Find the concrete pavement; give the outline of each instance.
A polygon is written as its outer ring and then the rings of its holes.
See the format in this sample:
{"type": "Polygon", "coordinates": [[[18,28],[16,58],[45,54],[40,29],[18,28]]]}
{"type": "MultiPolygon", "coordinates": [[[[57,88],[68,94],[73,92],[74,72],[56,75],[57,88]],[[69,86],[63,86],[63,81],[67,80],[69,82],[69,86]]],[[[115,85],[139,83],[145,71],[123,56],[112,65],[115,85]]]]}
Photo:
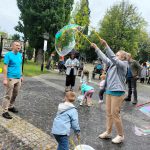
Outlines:
{"type": "MultiPolygon", "coordinates": [[[[0,138],[1,148],[8,150],[26,150],[33,149],[38,150],[52,149],[56,149],[56,143],[53,137],[50,133],[53,119],[55,116],[57,111],[57,107],[60,102],[62,102],[64,95],[64,90],[65,76],[54,72],[52,73],[32,78],[26,78],[19,95],[16,101],[16,105],[20,112],[16,115],[12,115],[15,117],[10,121],[6,121],[4,118],[0,117],[0,130],[1,134],[0,138]],[[44,144],[41,147],[40,143],[44,144]]],[[[98,85],[97,87],[98,80],[94,80],[91,84],[95,87],[96,91],[93,96],[93,101],[94,105],[90,108],[84,107],[78,107],[80,124],[81,128],[81,144],[87,144],[98,150],[145,150],[150,149],[150,136],[144,136],[140,137],[135,135],[134,131],[134,127],[150,126],[150,118],[142,113],[130,103],[124,103],[122,109],[122,113],[123,121],[125,132],[125,140],[123,144],[116,145],[112,144],[110,140],[101,140],[97,138],[99,134],[105,130],[105,104],[99,105],[98,102],[98,85]]],[[[140,84],[138,87],[139,103],[146,102],[150,100],[150,86],[140,84]]],[[[0,92],[0,97],[4,96],[4,91],[2,86],[0,86],[1,94],[0,92]]],[[[75,89],[77,92],[79,80],[77,78],[76,87],[75,89]]],[[[115,136],[116,134],[114,129],[112,135],[115,136]]],[[[78,143],[75,141],[76,145],[78,143]]],[[[78,106],[78,103],[75,104],[78,106]]]]}

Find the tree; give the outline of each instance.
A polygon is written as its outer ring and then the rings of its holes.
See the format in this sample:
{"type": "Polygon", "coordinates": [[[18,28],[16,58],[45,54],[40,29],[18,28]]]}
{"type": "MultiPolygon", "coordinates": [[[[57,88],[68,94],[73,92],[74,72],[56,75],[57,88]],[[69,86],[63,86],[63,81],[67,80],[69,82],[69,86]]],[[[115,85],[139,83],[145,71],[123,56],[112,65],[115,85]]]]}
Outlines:
{"type": "Polygon", "coordinates": [[[150,60],[150,38],[146,32],[141,32],[140,36],[139,37],[138,49],[138,53],[136,58],[138,59],[140,63],[146,62],[146,61],[150,60]]]}
{"type": "Polygon", "coordinates": [[[19,34],[15,34],[12,36],[12,40],[16,41],[14,40],[20,40],[20,35],[19,34]]]}
{"type": "Polygon", "coordinates": [[[71,9],[72,11],[73,0],[35,0],[37,1],[29,0],[17,0],[17,5],[21,12],[20,21],[18,22],[18,26],[16,26],[16,30],[23,33],[26,41],[28,39],[30,46],[35,48],[36,49],[35,56],[37,60],[41,62],[42,61],[43,45],[43,33],[47,32],[49,35],[48,48],[50,54],[50,51],[54,50],[54,41],[56,32],[65,25],[69,22],[70,15],[71,9]],[[40,56],[39,58],[37,57],[40,56]]]}
{"type": "MultiPolygon", "coordinates": [[[[81,2],[76,4],[76,9],[74,10],[72,18],[74,18],[74,22],[79,25],[83,27],[84,27],[84,29],[83,33],[87,35],[88,35],[88,29],[90,22],[90,18],[89,20],[90,15],[89,2],[88,0],[81,0],[81,2]]],[[[82,53],[82,52],[85,53],[86,53],[87,45],[86,43],[88,42],[82,37],[83,36],[79,33],[77,33],[76,38],[76,49],[82,53]]]]}
{"type": "Polygon", "coordinates": [[[30,47],[29,45],[26,49],[26,53],[28,60],[31,60],[33,58],[34,48],[30,47]]]}
{"type": "MultiPolygon", "coordinates": [[[[84,52],[86,55],[86,57],[87,61],[92,62],[94,61],[92,60],[97,60],[97,54],[96,54],[94,49],[90,47],[89,43],[87,42],[86,41],[85,46],[86,48],[84,52]]],[[[95,32],[97,31],[93,30],[90,32],[90,36],[89,34],[88,38],[91,42],[92,41],[97,44],[97,46],[101,48],[100,42],[98,37],[97,36],[95,32]]]]}
{"type": "Polygon", "coordinates": [[[138,12],[136,7],[133,5],[128,3],[123,0],[123,1],[111,7],[106,13],[101,23],[100,24],[100,30],[99,30],[101,37],[105,39],[114,51],[116,52],[121,49],[126,50],[126,51],[131,53],[133,56],[137,56],[139,35],[144,28],[146,24],[146,23],[143,18],[142,18],[138,12]]]}

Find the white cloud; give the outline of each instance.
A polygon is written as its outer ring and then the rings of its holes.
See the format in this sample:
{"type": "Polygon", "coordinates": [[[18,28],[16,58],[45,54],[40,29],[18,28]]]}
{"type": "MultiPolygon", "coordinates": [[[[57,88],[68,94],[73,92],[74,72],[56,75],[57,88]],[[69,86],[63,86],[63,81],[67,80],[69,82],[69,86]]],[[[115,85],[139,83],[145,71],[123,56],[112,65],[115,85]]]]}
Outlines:
{"type": "MultiPolygon", "coordinates": [[[[0,0],[0,25],[1,29],[2,29],[10,34],[14,34],[16,32],[14,29],[15,25],[16,27],[18,20],[19,22],[19,17],[20,13],[19,9],[18,9],[16,0],[0,0]]],[[[115,3],[122,0],[89,0],[89,3],[91,11],[91,15],[90,19],[91,19],[92,26],[96,27],[98,23],[103,17],[107,9],[108,9],[115,3]]],[[[138,10],[145,19],[149,24],[148,29],[150,32],[150,13],[149,4],[149,0],[142,0],[142,3],[141,0],[127,0],[130,2],[134,4],[138,7],[138,10]]],[[[78,1],[80,0],[75,0],[78,1]]]]}
{"type": "Polygon", "coordinates": [[[17,6],[16,0],[0,0],[0,25],[1,29],[10,34],[13,34],[17,32],[14,29],[14,28],[17,24],[19,20],[20,11],[19,10],[17,6]]]}

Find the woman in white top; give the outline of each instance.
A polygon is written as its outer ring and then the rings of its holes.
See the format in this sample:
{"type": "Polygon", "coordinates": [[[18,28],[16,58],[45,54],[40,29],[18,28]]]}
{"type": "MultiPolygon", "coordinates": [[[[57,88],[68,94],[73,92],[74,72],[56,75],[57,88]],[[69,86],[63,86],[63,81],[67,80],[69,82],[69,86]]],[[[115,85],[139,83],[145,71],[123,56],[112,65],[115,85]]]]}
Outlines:
{"type": "Polygon", "coordinates": [[[79,65],[79,63],[78,59],[75,58],[75,53],[71,53],[71,57],[66,60],[65,67],[67,68],[66,71],[66,87],[65,92],[69,91],[70,90],[73,91],[73,88],[75,84],[75,78],[77,74],[77,69],[79,65]],[[71,86],[70,89],[69,88],[69,86],[71,86]]]}

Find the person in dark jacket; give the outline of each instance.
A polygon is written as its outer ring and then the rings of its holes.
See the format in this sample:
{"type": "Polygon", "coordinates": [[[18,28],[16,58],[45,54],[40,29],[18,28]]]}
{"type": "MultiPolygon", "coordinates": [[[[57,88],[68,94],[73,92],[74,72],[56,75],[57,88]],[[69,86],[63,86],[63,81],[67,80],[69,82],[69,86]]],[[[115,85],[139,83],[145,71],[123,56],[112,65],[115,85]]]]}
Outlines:
{"type": "Polygon", "coordinates": [[[133,93],[134,99],[132,103],[135,104],[137,104],[137,83],[136,85],[137,80],[141,73],[141,67],[139,63],[135,60],[133,60],[131,54],[129,53],[127,53],[128,68],[127,75],[128,92],[128,95],[125,99],[125,101],[131,101],[132,91],[133,93]]]}

